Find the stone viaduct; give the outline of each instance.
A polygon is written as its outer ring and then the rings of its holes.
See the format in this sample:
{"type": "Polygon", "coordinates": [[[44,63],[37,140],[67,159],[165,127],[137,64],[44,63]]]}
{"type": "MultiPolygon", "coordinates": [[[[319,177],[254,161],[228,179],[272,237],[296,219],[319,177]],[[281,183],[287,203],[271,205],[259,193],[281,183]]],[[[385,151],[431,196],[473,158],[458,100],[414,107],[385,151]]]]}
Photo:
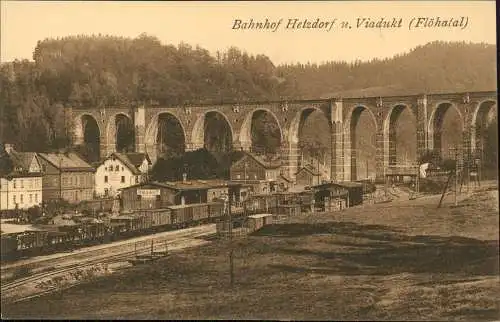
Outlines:
{"type": "Polygon", "coordinates": [[[256,102],[246,102],[216,105],[169,107],[154,105],[140,105],[129,107],[107,107],[103,108],[69,107],[70,114],[74,124],[75,144],[83,144],[85,124],[91,120],[96,121],[99,131],[101,159],[115,151],[116,141],[116,118],[121,115],[129,119],[135,127],[135,151],[148,153],[154,163],[156,159],[156,143],[159,117],[164,114],[169,114],[178,120],[183,130],[186,151],[202,148],[204,144],[204,124],[206,115],[211,112],[219,113],[226,120],[230,129],[234,149],[250,150],[251,144],[251,126],[253,114],[259,111],[265,111],[273,116],[281,131],[281,153],[284,172],[290,177],[294,179],[299,159],[299,133],[304,120],[315,110],[321,111],[329,122],[331,141],[331,160],[330,179],[336,181],[355,180],[356,150],[351,148],[355,143],[355,135],[356,123],[362,111],[368,111],[375,124],[376,147],[375,170],[377,179],[382,179],[389,170],[397,168],[395,153],[395,125],[402,110],[409,109],[416,121],[416,144],[417,157],[429,149],[441,149],[441,128],[444,113],[449,109],[455,109],[459,116],[461,127],[456,129],[457,133],[462,133],[464,151],[474,152],[479,146],[479,133],[476,129],[484,120],[486,114],[497,105],[497,93],[493,91],[488,92],[446,93],[382,97],[345,97],[310,100],[256,102]]]}

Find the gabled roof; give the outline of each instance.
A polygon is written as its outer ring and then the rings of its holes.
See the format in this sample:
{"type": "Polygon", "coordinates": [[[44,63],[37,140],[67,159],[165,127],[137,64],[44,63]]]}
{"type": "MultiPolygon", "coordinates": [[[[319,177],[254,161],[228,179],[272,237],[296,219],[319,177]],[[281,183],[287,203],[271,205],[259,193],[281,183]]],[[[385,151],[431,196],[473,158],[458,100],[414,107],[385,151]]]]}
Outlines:
{"type": "Polygon", "coordinates": [[[227,187],[240,184],[233,183],[228,181],[217,179],[210,180],[187,180],[186,182],[182,181],[170,182],[155,182],[141,183],[130,186],[118,190],[126,190],[131,188],[144,187],[152,187],[165,188],[182,191],[191,190],[206,190],[216,188],[220,188],[227,187]]]}
{"type": "Polygon", "coordinates": [[[318,185],[313,186],[313,188],[319,189],[331,187],[336,187],[334,186],[345,188],[347,189],[352,188],[362,188],[363,186],[363,184],[355,182],[343,181],[345,182],[333,182],[325,183],[318,185]]]}
{"type": "Polygon", "coordinates": [[[242,162],[246,158],[251,158],[255,160],[256,162],[262,166],[267,169],[275,169],[281,167],[281,162],[279,159],[273,160],[267,160],[263,157],[249,152],[244,152],[244,156],[234,163],[233,162],[233,166],[242,162]]]}
{"type": "Polygon", "coordinates": [[[142,173],[139,169],[139,168],[142,164],[145,158],[150,166],[151,162],[147,154],[143,153],[125,153],[113,152],[110,157],[114,156],[122,162],[134,175],[138,175],[142,173]]]}
{"type": "Polygon", "coordinates": [[[150,164],[151,166],[152,163],[147,153],[131,152],[125,154],[132,164],[137,167],[141,166],[145,158],[148,162],[148,164],[150,164]]]}
{"type": "Polygon", "coordinates": [[[171,182],[162,183],[166,186],[172,189],[179,190],[206,190],[210,189],[217,188],[229,187],[230,182],[224,180],[216,179],[209,180],[191,180],[171,182]]]}
{"type": "Polygon", "coordinates": [[[30,167],[34,159],[36,159],[36,153],[32,152],[18,152],[12,149],[10,152],[2,155],[2,158],[8,158],[11,162],[12,167],[9,172],[9,170],[5,169],[9,173],[0,173],[6,177],[12,177],[37,176],[41,175],[41,172],[29,172],[30,167]]]}
{"type": "Polygon", "coordinates": [[[39,156],[48,162],[53,166],[58,169],[65,171],[96,171],[93,167],[82,159],[76,154],[71,152],[72,153],[38,153],[38,157],[39,156]]]}
{"type": "Polygon", "coordinates": [[[306,171],[312,174],[312,175],[319,176],[320,174],[318,170],[313,166],[309,164],[306,164],[297,171],[297,174],[302,171],[306,171]]]}
{"type": "Polygon", "coordinates": [[[280,175],[279,177],[288,182],[291,183],[293,182],[293,180],[284,174],[280,174],[280,175]]]}

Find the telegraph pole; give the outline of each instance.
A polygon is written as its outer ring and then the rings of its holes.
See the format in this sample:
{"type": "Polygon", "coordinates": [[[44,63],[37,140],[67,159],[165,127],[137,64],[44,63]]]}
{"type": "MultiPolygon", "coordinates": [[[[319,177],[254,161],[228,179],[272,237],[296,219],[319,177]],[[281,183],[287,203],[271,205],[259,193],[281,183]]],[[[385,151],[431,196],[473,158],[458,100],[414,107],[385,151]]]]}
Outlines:
{"type": "Polygon", "coordinates": [[[62,199],[62,155],[59,155],[59,187],[60,199],[62,199]]]}
{"type": "Polygon", "coordinates": [[[232,240],[233,236],[232,227],[232,222],[231,199],[229,195],[230,194],[228,194],[225,200],[225,201],[229,223],[229,256],[230,282],[230,286],[231,290],[233,288],[234,278],[233,256],[233,245],[232,240]]]}
{"type": "Polygon", "coordinates": [[[457,206],[457,202],[458,186],[458,149],[456,149],[455,152],[455,196],[454,200],[455,202],[455,206],[457,206]]]}
{"type": "Polygon", "coordinates": [[[458,175],[459,169],[458,160],[458,156],[459,152],[458,147],[454,146],[456,147],[449,149],[454,151],[455,168],[454,172],[455,171],[454,175],[455,177],[455,184],[454,203],[456,207],[458,203],[457,197],[458,191],[458,175]]]}

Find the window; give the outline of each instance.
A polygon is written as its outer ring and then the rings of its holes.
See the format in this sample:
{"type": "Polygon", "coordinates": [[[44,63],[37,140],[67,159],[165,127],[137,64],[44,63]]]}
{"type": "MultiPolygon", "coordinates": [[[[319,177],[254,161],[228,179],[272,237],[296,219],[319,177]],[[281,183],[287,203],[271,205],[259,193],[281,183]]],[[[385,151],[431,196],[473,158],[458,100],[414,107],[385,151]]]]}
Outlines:
{"type": "Polygon", "coordinates": [[[33,202],[32,198],[32,194],[29,194],[29,202],[32,203],[33,202]]]}
{"type": "Polygon", "coordinates": [[[108,183],[108,176],[105,176],[104,178],[104,182],[107,183],[108,183]]]}
{"type": "Polygon", "coordinates": [[[21,188],[24,188],[24,183],[22,179],[20,180],[21,184],[21,188]]]}
{"type": "Polygon", "coordinates": [[[20,197],[20,202],[22,205],[23,201],[23,194],[21,194],[20,197]]]}
{"type": "Polygon", "coordinates": [[[39,195],[35,194],[35,202],[38,203],[38,196],[39,195]]]}
{"type": "Polygon", "coordinates": [[[124,167],[121,167],[121,171],[124,171],[124,167]]]}
{"type": "Polygon", "coordinates": [[[13,203],[16,204],[16,195],[13,195],[13,203]]]}
{"type": "Polygon", "coordinates": [[[139,176],[136,176],[135,179],[135,183],[138,183],[139,181],[139,176]]]}
{"type": "Polygon", "coordinates": [[[16,181],[14,178],[13,183],[13,188],[16,189],[16,181]]]}
{"type": "Polygon", "coordinates": [[[239,174],[237,174],[236,177],[237,179],[241,179],[241,175],[239,174]]]}
{"type": "Polygon", "coordinates": [[[112,172],[113,170],[113,166],[109,166],[109,171],[112,172]]]}
{"type": "Polygon", "coordinates": [[[141,195],[137,195],[137,200],[141,201],[139,200],[141,200],[141,195]]]}
{"type": "Polygon", "coordinates": [[[119,166],[117,165],[116,164],[115,171],[119,171],[119,166]]]}
{"type": "Polygon", "coordinates": [[[125,176],[121,176],[121,183],[125,183],[125,176]]]}

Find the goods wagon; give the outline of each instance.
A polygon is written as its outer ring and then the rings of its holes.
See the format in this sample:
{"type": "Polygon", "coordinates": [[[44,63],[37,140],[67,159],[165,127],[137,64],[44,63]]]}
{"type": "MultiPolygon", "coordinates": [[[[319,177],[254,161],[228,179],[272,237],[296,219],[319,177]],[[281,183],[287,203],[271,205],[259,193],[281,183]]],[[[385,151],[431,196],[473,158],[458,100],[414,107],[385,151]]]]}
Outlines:
{"type": "Polygon", "coordinates": [[[193,221],[204,221],[209,218],[208,208],[208,204],[195,204],[197,205],[192,205],[193,215],[193,221]]]}
{"type": "Polygon", "coordinates": [[[152,227],[156,227],[170,225],[171,223],[171,213],[170,209],[154,209],[152,210],[141,210],[139,213],[145,216],[150,218],[152,227]]]}
{"type": "Polygon", "coordinates": [[[178,205],[174,206],[169,206],[168,208],[171,212],[172,224],[179,226],[183,226],[188,224],[188,223],[192,222],[193,218],[193,214],[192,209],[189,205],[178,205]]]}
{"type": "Polygon", "coordinates": [[[105,223],[86,223],[80,225],[77,230],[78,235],[79,236],[75,237],[83,242],[96,242],[102,240],[104,237],[106,232],[106,228],[104,224],[105,223]]]}
{"type": "Polygon", "coordinates": [[[132,232],[136,230],[136,222],[135,224],[134,219],[131,215],[127,214],[125,215],[126,214],[110,218],[110,224],[111,224],[113,228],[118,227],[119,227],[119,231],[123,234],[126,234],[132,232]]]}
{"type": "Polygon", "coordinates": [[[211,203],[209,204],[208,205],[208,214],[209,218],[213,218],[222,217],[224,214],[224,204],[222,203],[211,203]]]}
{"type": "Polygon", "coordinates": [[[48,233],[47,244],[44,249],[44,251],[51,251],[65,249],[73,246],[75,242],[75,236],[73,232],[63,231],[49,231],[48,233]]]}
{"type": "Polygon", "coordinates": [[[134,232],[138,232],[145,231],[151,228],[152,226],[152,219],[150,216],[146,216],[143,214],[131,214],[129,215],[130,219],[130,231],[134,232]]]}
{"type": "Polygon", "coordinates": [[[16,237],[16,234],[7,234],[1,236],[1,250],[0,254],[2,259],[10,259],[15,257],[17,252],[18,245],[18,241],[16,237]]]}
{"type": "Polygon", "coordinates": [[[249,215],[246,221],[246,226],[250,231],[251,232],[258,230],[263,227],[263,226],[272,224],[272,214],[260,214],[256,215],[249,215]]]}
{"type": "Polygon", "coordinates": [[[106,236],[105,238],[110,241],[116,240],[127,232],[127,225],[125,222],[121,221],[112,221],[110,220],[109,224],[106,225],[106,236]]]}
{"type": "Polygon", "coordinates": [[[91,213],[107,212],[111,212],[113,208],[114,204],[117,199],[111,198],[107,199],[103,199],[93,200],[82,201],[78,206],[78,210],[85,211],[91,213]]]}
{"type": "Polygon", "coordinates": [[[17,235],[18,245],[18,250],[34,249],[43,249],[43,247],[47,245],[48,233],[47,231],[38,231],[32,230],[34,231],[28,231],[22,232],[17,235]]]}

